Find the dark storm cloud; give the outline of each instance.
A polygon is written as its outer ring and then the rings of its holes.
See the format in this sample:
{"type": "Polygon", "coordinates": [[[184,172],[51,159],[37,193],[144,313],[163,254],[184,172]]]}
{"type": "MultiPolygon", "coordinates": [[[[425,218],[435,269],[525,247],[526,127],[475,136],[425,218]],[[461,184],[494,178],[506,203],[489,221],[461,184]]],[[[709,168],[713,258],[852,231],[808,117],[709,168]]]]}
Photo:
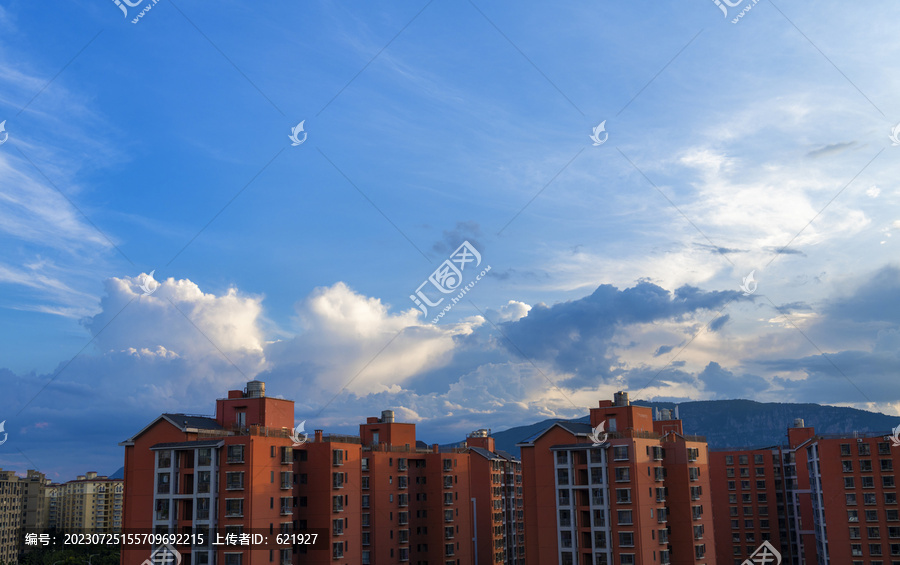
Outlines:
{"type": "Polygon", "coordinates": [[[618,327],[661,320],[679,320],[700,310],[712,310],[720,308],[729,301],[743,299],[738,291],[704,291],[695,287],[683,286],[672,293],[650,282],[642,282],[624,291],[610,285],[601,285],[590,295],[580,299],[549,306],[538,304],[521,320],[504,324],[504,331],[517,348],[510,348],[510,353],[517,355],[519,349],[528,357],[553,363],[558,369],[575,375],[565,383],[569,386],[583,386],[612,378],[621,373],[617,358],[609,352],[613,336],[618,327]]]}

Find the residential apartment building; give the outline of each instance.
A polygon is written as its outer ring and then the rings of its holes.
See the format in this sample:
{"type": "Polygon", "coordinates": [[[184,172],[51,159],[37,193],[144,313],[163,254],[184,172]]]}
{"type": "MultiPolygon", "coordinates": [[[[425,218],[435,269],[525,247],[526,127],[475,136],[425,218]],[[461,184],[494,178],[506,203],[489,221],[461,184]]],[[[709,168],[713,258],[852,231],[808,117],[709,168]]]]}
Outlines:
{"type": "Polygon", "coordinates": [[[414,424],[395,422],[393,411],[384,411],[381,417],[370,417],[360,428],[360,436],[325,435],[320,429],[316,431],[312,442],[296,447],[299,507],[297,514],[300,529],[325,527],[329,553],[307,552],[302,563],[336,563],[356,564],[403,563],[457,565],[473,563],[469,452],[464,448],[440,450],[437,445],[423,449],[416,440],[414,424]]]}
{"type": "MultiPolygon", "coordinates": [[[[291,519],[295,501],[291,495],[293,460],[292,444],[289,433],[293,426],[293,401],[265,397],[264,382],[250,381],[245,390],[229,390],[227,398],[216,400],[216,417],[195,416],[183,414],[163,414],[121,445],[125,446],[125,481],[128,486],[124,504],[124,528],[130,532],[181,533],[201,532],[209,543],[211,533],[233,534],[273,532],[291,519]]],[[[291,563],[291,547],[287,543],[277,547],[246,545],[213,546],[214,545],[182,545],[175,548],[182,554],[182,565],[273,563],[291,563]]],[[[151,554],[151,547],[132,545],[122,546],[123,565],[139,565],[151,554]]]]}
{"type": "Polygon", "coordinates": [[[900,565],[900,521],[894,470],[900,462],[900,447],[892,449],[890,441],[881,434],[817,435],[798,418],[788,430],[788,444],[763,448],[714,451],[711,455],[716,542],[719,563],[742,564],[762,541],[769,541],[781,554],[783,563],[793,565],[900,565]]]}
{"type": "Polygon", "coordinates": [[[21,544],[22,500],[23,480],[12,471],[5,471],[0,468],[0,562],[7,563],[17,562],[21,544]]]}
{"type": "Polygon", "coordinates": [[[650,408],[629,405],[627,393],[618,392],[613,401],[599,401],[599,407],[590,411],[590,424],[559,422],[521,443],[524,491],[526,563],[538,565],[549,563],[565,565],[715,565],[708,456],[705,438],[685,435],[678,413],[660,412],[655,420],[650,408]]]}
{"type": "MultiPolygon", "coordinates": [[[[74,480],[63,483],[56,488],[57,518],[53,525],[63,531],[91,533],[116,533],[122,531],[122,511],[124,492],[123,479],[110,479],[106,476],[101,476],[94,472],[89,472],[85,475],[80,475],[74,480]]],[[[52,499],[48,499],[48,517],[50,504],[52,499]]]]}
{"type": "Polygon", "coordinates": [[[51,482],[44,474],[34,470],[28,470],[26,478],[21,480],[22,484],[22,525],[26,530],[38,532],[49,528],[50,498],[48,494],[51,482]]]}
{"type": "MultiPolygon", "coordinates": [[[[235,533],[317,533],[315,547],[287,544],[261,547],[177,546],[183,565],[225,565],[310,563],[359,565],[399,563],[461,565],[475,564],[475,554],[487,556],[480,565],[500,563],[518,565],[523,563],[521,464],[509,454],[494,451],[493,440],[485,431],[473,433],[468,447],[442,448],[417,441],[415,424],[395,422],[392,410],[359,425],[359,436],[328,434],[316,429],[312,437],[293,440],[293,401],[265,397],[264,383],[252,380],[244,391],[229,391],[227,398],[217,400],[215,417],[165,413],[124,443],[126,493],[124,527],[129,531],[235,533]],[[475,518],[481,526],[476,536],[475,518]]],[[[152,547],[123,547],[122,564],[139,565],[150,555],[152,547]]]]}
{"type": "Polygon", "coordinates": [[[470,454],[470,479],[475,531],[475,547],[479,564],[492,564],[525,565],[523,480],[521,462],[507,452],[495,449],[494,438],[490,436],[490,430],[480,429],[468,435],[466,441],[470,454]]]}
{"type": "Polygon", "coordinates": [[[896,475],[900,467],[900,446],[894,447],[883,435],[846,435],[811,438],[796,451],[805,451],[808,467],[818,565],[900,565],[900,511],[898,500],[896,475]]]}

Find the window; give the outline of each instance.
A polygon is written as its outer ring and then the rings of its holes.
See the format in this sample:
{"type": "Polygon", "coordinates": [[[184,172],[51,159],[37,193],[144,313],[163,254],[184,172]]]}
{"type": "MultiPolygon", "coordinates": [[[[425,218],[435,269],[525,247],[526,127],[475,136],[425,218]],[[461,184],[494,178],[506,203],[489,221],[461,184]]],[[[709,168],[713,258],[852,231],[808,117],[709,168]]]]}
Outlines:
{"type": "Polygon", "coordinates": [[[343,553],[344,542],[336,542],[332,544],[333,546],[333,559],[339,559],[343,558],[344,552],[343,553]]]}
{"type": "Polygon", "coordinates": [[[226,472],[226,490],[242,490],[244,487],[244,472],[226,472]]]}
{"type": "Polygon", "coordinates": [[[857,443],[858,451],[858,455],[862,456],[866,456],[870,455],[870,446],[869,444],[860,442],[861,443],[857,443]]]}
{"type": "Polygon", "coordinates": [[[840,446],[841,456],[850,456],[851,454],[850,448],[850,444],[841,444],[840,446]]]}
{"type": "Polygon", "coordinates": [[[367,495],[362,495],[361,500],[361,507],[364,508],[369,508],[370,506],[370,495],[365,494],[367,495]]]}
{"type": "Polygon", "coordinates": [[[867,535],[868,539],[880,539],[880,529],[877,527],[867,527],[867,535]]]}
{"type": "MultiPolygon", "coordinates": [[[[557,471],[557,485],[569,485],[569,476],[568,469],[564,468],[558,468],[557,471]]],[[[445,479],[445,487],[447,487],[447,479],[452,479],[452,477],[448,476],[445,479]]]]}
{"type": "Polygon", "coordinates": [[[162,494],[168,494],[170,491],[170,480],[171,476],[168,472],[166,473],[158,473],[157,486],[157,493],[162,494]]]}
{"type": "Polygon", "coordinates": [[[732,468],[727,468],[726,471],[726,476],[730,478],[736,477],[735,476],[734,469],[732,468]]]}
{"type": "Polygon", "coordinates": [[[693,528],[694,535],[694,539],[698,540],[703,538],[704,532],[705,530],[704,525],[700,524],[702,525],[695,525],[693,528]]]}
{"type": "Polygon", "coordinates": [[[280,448],[281,452],[281,464],[289,464],[293,462],[293,448],[290,446],[283,446],[280,448]]]}
{"type": "Polygon", "coordinates": [[[726,465],[732,465],[734,464],[734,460],[733,455],[726,455],[725,457],[726,465]]]}
{"type": "Polygon", "coordinates": [[[689,477],[691,481],[695,481],[699,480],[700,474],[700,469],[697,467],[689,467],[689,477]]]}
{"type": "MultiPolygon", "coordinates": [[[[339,495],[332,497],[332,502],[333,512],[339,512],[343,511],[343,496],[339,495]]],[[[363,508],[368,508],[368,495],[363,495],[363,508]]]]}
{"type": "Polygon", "coordinates": [[[616,446],[612,449],[614,449],[614,461],[628,460],[629,456],[628,455],[628,446],[616,446]]]}
{"type": "Polygon", "coordinates": [[[871,460],[860,460],[860,471],[863,472],[872,472],[873,468],[871,460]]]}
{"type": "Polygon", "coordinates": [[[701,498],[702,494],[702,487],[698,486],[692,486],[691,488],[690,486],[691,498],[693,500],[698,500],[701,498]]]}
{"type": "Polygon", "coordinates": [[[616,467],[615,470],[615,482],[630,482],[630,471],[628,467],[616,467]]]}
{"type": "Polygon", "coordinates": [[[242,561],[242,553],[225,553],[225,565],[241,565],[242,561]]]}
{"type": "Polygon", "coordinates": [[[634,554],[621,554],[620,557],[620,565],[634,565],[635,561],[635,557],[634,554]]]}
{"type": "Polygon", "coordinates": [[[877,522],[878,520],[877,514],[877,510],[866,510],[865,513],[865,517],[867,522],[877,522]]]}
{"type": "MultiPolygon", "coordinates": [[[[697,461],[699,457],[699,449],[697,448],[689,448],[687,449],[688,457],[688,461],[691,462],[697,461]]],[[[654,449],[656,449],[655,446],[654,449]]]]}
{"type": "Polygon", "coordinates": [[[846,473],[848,472],[852,472],[853,470],[852,460],[846,460],[842,461],[842,471],[846,473]]]}
{"type": "Polygon", "coordinates": [[[876,505],[877,503],[877,499],[875,493],[864,493],[864,504],[867,505],[876,505]]]}
{"type": "Polygon", "coordinates": [[[860,527],[852,526],[849,529],[849,535],[850,539],[861,539],[860,531],[860,527]]]}
{"type": "Polygon", "coordinates": [[[622,504],[631,503],[631,488],[624,488],[622,489],[616,489],[616,499],[617,503],[622,504]]]}
{"type": "Polygon", "coordinates": [[[865,476],[861,477],[862,488],[874,488],[874,477],[870,476],[865,476]]]}
{"type": "Polygon", "coordinates": [[[226,499],[226,517],[239,517],[243,516],[243,499],[239,498],[235,499],[226,499]]]}
{"type": "Polygon", "coordinates": [[[749,463],[748,456],[746,455],[739,455],[739,464],[742,465],[746,465],[749,463]]]}
{"type": "Polygon", "coordinates": [[[211,448],[202,448],[198,450],[198,466],[211,466],[211,448]]]}
{"type": "Polygon", "coordinates": [[[228,445],[227,448],[227,463],[244,463],[244,445],[228,445]]]}
{"type": "Polygon", "coordinates": [[[846,505],[849,506],[855,506],[857,503],[856,493],[847,493],[846,495],[845,493],[846,505]]]}
{"type": "Polygon", "coordinates": [[[764,464],[764,456],[761,454],[754,454],[754,464],[756,465],[760,465],[764,464]]]}
{"type": "Polygon", "coordinates": [[[162,500],[157,500],[156,505],[156,520],[169,520],[169,500],[164,499],[162,500]]]}
{"type": "Polygon", "coordinates": [[[617,525],[632,525],[633,523],[632,510],[618,510],[617,513],[618,520],[617,525]]]}
{"type": "Polygon", "coordinates": [[[885,488],[894,488],[895,484],[893,475],[886,475],[881,477],[882,479],[882,486],[885,488]]]}
{"type": "Polygon", "coordinates": [[[851,522],[858,522],[859,520],[858,515],[858,511],[854,509],[847,511],[848,515],[848,521],[851,522]]]}
{"type": "Polygon", "coordinates": [[[844,488],[846,489],[850,489],[855,488],[854,477],[844,477],[844,488]]]}
{"type": "Polygon", "coordinates": [[[897,497],[896,493],[891,492],[889,493],[884,493],[884,503],[887,505],[897,504],[897,497]]]}
{"type": "Polygon", "coordinates": [[[619,547],[634,547],[634,536],[633,532],[619,532],[619,547]]]}
{"type": "Polygon", "coordinates": [[[171,450],[162,450],[157,453],[158,468],[167,468],[171,467],[171,450]]]}

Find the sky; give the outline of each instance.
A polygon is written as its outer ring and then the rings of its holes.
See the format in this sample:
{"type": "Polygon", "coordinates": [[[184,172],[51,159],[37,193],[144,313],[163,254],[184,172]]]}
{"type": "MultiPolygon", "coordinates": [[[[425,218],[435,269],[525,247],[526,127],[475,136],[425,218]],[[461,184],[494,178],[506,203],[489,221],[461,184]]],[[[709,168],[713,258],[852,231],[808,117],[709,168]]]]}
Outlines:
{"type": "Polygon", "coordinates": [[[214,414],[214,400],[256,378],[266,382],[268,395],[295,400],[295,417],[310,429],[353,434],[366,417],[390,408],[428,443],[453,443],[479,427],[500,430],[545,419],[578,417],[620,389],[638,400],[675,401],[745,398],[765,402],[815,402],[900,415],[900,189],[900,83],[899,4],[882,0],[860,9],[838,1],[744,0],[732,8],[705,0],[678,3],[411,1],[402,3],[137,1],[79,0],[56,4],[11,0],[0,6],[0,331],[0,419],[5,423],[0,466],[22,472],[33,467],[60,481],[91,470],[110,474],[123,464],[123,442],[163,412],[214,414]]]}

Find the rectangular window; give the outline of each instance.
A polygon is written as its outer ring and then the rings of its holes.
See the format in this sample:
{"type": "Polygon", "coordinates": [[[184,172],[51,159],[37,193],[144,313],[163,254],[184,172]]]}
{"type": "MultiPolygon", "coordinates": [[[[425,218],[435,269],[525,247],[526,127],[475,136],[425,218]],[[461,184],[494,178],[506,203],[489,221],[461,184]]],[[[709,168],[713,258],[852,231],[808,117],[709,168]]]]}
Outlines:
{"type": "Polygon", "coordinates": [[[238,498],[236,499],[226,499],[226,517],[239,517],[243,516],[243,498],[238,498]]]}
{"type": "Polygon", "coordinates": [[[244,445],[227,445],[227,463],[244,463],[244,445]]]}
{"type": "Polygon", "coordinates": [[[242,490],[244,487],[244,472],[226,472],[226,490],[242,490]]]}
{"type": "Polygon", "coordinates": [[[629,459],[628,454],[628,446],[616,446],[613,448],[614,452],[614,461],[626,461],[629,459]]]}
{"type": "Polygon", "coordinates": [[[211,448],[199,448],[198,451],[198,466],[203,467],[211,465],[211,448]]]}
{"type": "Polygon", "coordinates": [[[171,450],[162,450],[157,453],[158,468],[167,468],[171,467],[171,450]]]}
{"type": "Polygon", "coordinates": [[[622,489],[616,489],[616,499],[618,504],[624,504],[631,503],[631,488],[624,488],[622,489]]]}
{"type": "Polygon", "coordinates": [[[617,513],[618,522],[616,523],[619,525],[632,525],[633,523],[632,510],[618,510],[617,513]]]}
{"type": "Polygon", "coordinates": [[[630,469],[627,467],[615,467],[615,478],[616,482],[630,482],[630,469]]]}

